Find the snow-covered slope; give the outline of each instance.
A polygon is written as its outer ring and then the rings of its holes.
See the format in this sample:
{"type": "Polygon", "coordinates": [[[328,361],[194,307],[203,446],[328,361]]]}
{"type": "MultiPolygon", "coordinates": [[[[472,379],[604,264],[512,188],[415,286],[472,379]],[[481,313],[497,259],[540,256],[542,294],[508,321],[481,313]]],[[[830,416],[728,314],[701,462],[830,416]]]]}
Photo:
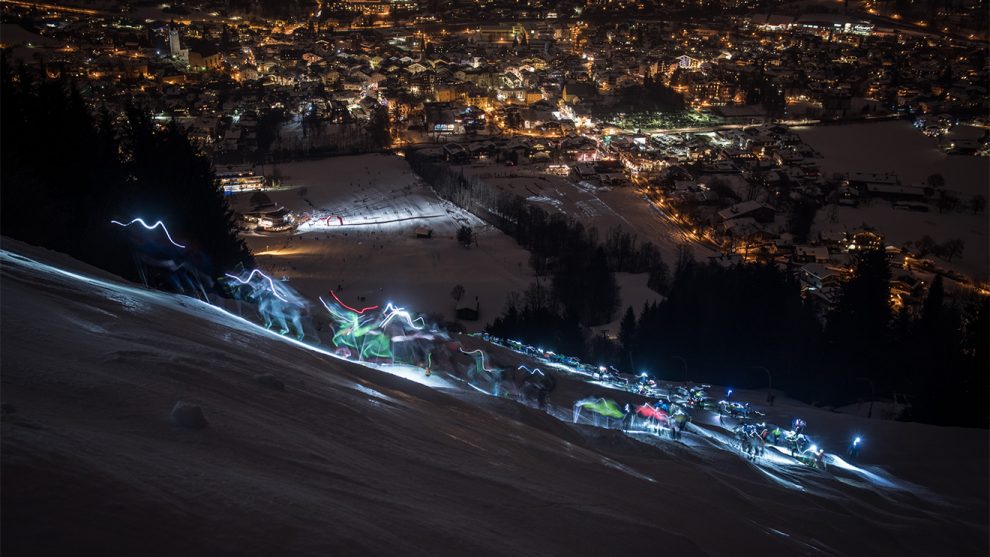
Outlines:
{"type": "MultiPolygon", "coordinates": [[[[942,478],[923,488],[877,469],[824,473],[779,459],[752,464],[724,445],[721,430],[701,419],[682,444],[646,437],[642,443],[619,432],[569,424],[538,410],[464,389],[440,372],[428,378],[404,369],[375,369],[347,362],[279,336],[205,303],[135,287],[60,255],[5,239],[0,257],[2,268],[2,547],[4,555],[92,554],[413,555],[608,555],[642,552],[685,555],[985,555],[987,551],[986,477],[986,432],[885,423],[900,448],[888,454],[924,462],[942,478]],[[201,430],[182,429],[171,422],[169,412],[180,399],[201,406],[210,426],[201,430]],[[942,456],[941,443],[966,444],[975,449],[970,466],[958,466],[953,452],[942,456]],[[254,379],[263,372],[283,380],[285,390],[270,389],[254,379]]],[[[563,380],[552,401],[563,407],[598,386],[563,380]]]]}
{"type": "MultiPolygon", "coordinates": [[[[418,178],[403,158],[393,155],[370,154],[294,162],[278,165],[283,184],[292,187],[265,193],[274,202],[299,214],[312,216],[294,233],[249,233],[243,236],[262,268],[291,280],[293,288],[314,300],[334,289],[352,301],[361,296],[385,305],[384,294],[400,305],[427,308],[453,321],[456,304],[450,293],[456,284],[465,287],[464,302],[480,308],[480,320],[463,324],[471,330],[479,330],[501,312],[511,291],[523,292],[532,280],[527,251],[517,245],[513,239],[449,202],[444,202],[418,178]],[[477,236],[477,244],[468,250],[455,239],[458,228],[469,225],[477,236]],[[432,229],[433,239],[417,239],[415,230],[420,227],[432,229]]],[[[253,193],[245,192],[229,197],[234,210],[250,211],[253,193]]]]}

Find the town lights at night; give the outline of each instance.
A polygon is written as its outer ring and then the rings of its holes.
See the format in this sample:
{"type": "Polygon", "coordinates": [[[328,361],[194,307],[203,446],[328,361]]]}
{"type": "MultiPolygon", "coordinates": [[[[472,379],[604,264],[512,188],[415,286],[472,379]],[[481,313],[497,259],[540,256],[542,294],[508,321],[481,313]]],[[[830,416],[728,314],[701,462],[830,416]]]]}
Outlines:
{"type": "Polygon", "coordinates": [[[990,70],[985,55],[990,17],[982,0],[896,2],[689,0],[229,0],[57,2],[2,1],[0,163],[0,400],[1,552],[6,555],[590,555],[988,555],[990,500],[986,492],[990,417],[990,188],[990,70]]]}

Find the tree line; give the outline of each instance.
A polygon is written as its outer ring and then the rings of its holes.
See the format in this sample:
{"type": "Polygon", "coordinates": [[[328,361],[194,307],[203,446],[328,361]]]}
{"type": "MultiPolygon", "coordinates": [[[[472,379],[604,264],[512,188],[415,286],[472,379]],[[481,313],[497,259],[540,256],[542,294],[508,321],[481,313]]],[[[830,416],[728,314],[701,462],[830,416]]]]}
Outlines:
{"type": "Polygon", "coordinates": [[[838,302],[822,323],[811,305],[802,299],[800,287],[792,275],[772,265],[742,264],[726,267],[713,263],[700,263],[683,254],[677,261],[666,299],[639,309],[626,308],[616,343],[596,336],[583,354],[594,363],[606,363],[628,371],[648,371],[658,377],[675,380],[691,379],[738,387],[762,388],[770,384],[805,402],[837,406],[875,398],[903,398],[911,404],[904,418],[939,424],[988,427],[988,349],[990,306],[986,297],[946,297],[940,274],[932,281],[921,313],[893,310],[890,301],[890,269],[884,250],[858,252],[853,277],[843,285],[838,302]]]}
{"type": "Polygon", "coordinates": [[[240,265],[252,265],[251,253],[236,234],[235,218],[215,181],[210,164],[175,123],[160,124],[136,107],[116,116],[105,110],[94,116],[74,83],[63,80],[49,80],[23,67],[14,71],[3,57],[0,80],[0,122],[2,174],[2,234],[62,252],[132,280],[140,278],[133,260],[129,233],[109,223],[114,219],[127,222],[140,216],[150,224],[162,219],[175,239],[183,244],[199,271],[212,276],[240,265]]]}
{"type": "Polygon", "coordinates": [[[530,263],[540,282],[529,290],[547,295],[527,296],[514,310],[520,315],[512,318],[509,307],[502,325],[519,322],[525,316],[540,320],[551,316],[585,326],[602,325],[612,320],[620,302],[618,286],[614,276],[615,272],[650,273],[650,286],[661,292],[667,285],[667,267],[658,248],[650,242],[640,243],[636,235],[618,228],[611,229],[603,241],[596,228],[590,228],[562,213],[550,214],[513,193],[499,192],[476,177],[466,178],[462,169],[433,160],[414,150],[406,155],[414,171],[432,185],[439,196],[481,216],[515,239],[518,244],[531,252],[530,263]]]}

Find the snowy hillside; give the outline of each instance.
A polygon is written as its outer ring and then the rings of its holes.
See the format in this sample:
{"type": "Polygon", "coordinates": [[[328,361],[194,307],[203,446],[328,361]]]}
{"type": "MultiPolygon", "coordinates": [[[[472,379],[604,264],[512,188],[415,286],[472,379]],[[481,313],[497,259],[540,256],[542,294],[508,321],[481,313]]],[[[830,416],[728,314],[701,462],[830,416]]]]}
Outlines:
{"type": "MultiPolygon", "coordinates": [[[[524,292],[535,279],[529,261],[530,253],[505,234],[453,204],[441,200],[415,174],[401,156],[372,154],[285,163],[277,167],[285,189],[265,192],[273,203],[311,217],[294,233],[249,233],[243,236],[262,268],[280,277],[287,277],[294,288],[311,299],[326,295],[330,289],[340,290],[350,299],[364,298],[380,303],[387,302],[381,296],[454,319],[456,303],[450,293],[456,284],[465,288],[461,304],[481,308],[478,321],[461,321],[468,331],[479,331],[501,313],[511,292],[524,292]],[[472,248],[462,247],[454,238],[461,225],[470,226],[478,239],[472,248]],[[432,239],[417,239],[415,230],[425,226],[433,231],[432,239]]],[[[653,242],[678,234],[631,190],[621,189],[596,195],[608,195],[609,202],[631,218],[630,222],[588,192],[575,189],[564,179],[551,190],[578,193],[587,205],[601,208],[593,219],[574,208],[582,224],[597,226],[602,236],[619,224],[653,242]]],[[[619,274],[621,310],[657,300],[658,295],[646,287],[646,273],[635,275],[619,274]]],[[[244,192],[229,197],[233,208],[242,212],[251,210],[252,193],[244,192]]],[[[660,244],[666,262],[676,261],[675,243],[660,244]]],[[[616,331],[620,310],[609,330],[616,331]]]]}
{"type": "MultiPolygon", "coordinates": [[[[291,185],[288,189],[265,193],[276,203],[298,213],[313,215],[295,234],[256,234],[244,236],[260,265],[281,277],[289,277],[294,288],[313,299],[335,289],[354,300],[361,296],[384,302],[380,297],[385,294],[417,307],[426,307],[453,320],[455,303],[450,294],[455,284],[464,286],[464,303],[480,304],[480,321],[464,323],[472,330],[478,330],[501,313],[510,291],[524,292],[533,278],[528,262],[529,253],[504,234],[450,203],[443,202],[417,178],[403,158],[375,154],[279,164],[283,184],[291,185]],[[461,225],[470,226],[477,236],[477,245],[465,249],[454,238],[461,225]],[[433,239],[418,239],[415,232],[418,227],[427,227],[433,231],[433,239]]],[[[240,211],[250,210],[250,192],[230,197],[233,208],[240,211]]]]}
{"type": "MultiPolygon", "coordinates": [[[[62,255],[5,239],[0,256],[2,307],[2,548],[4,555],[101,554],[114,555],[626,555],[987,555],[987,432],[862,419],[820,411],[780,397],[769,418],[784,420],[799,412],[832,448],[856,430],[870,440],[859,467],[834,461],[826,473],[773,454],[753,463],[742,457],[712,414],[699,412],[681,442],[562,422],[575,399],[602,392],[624,404],[638,397],[563,376],[551,397],[551,413],[478,392],[439,369],[429,378],[414,368],[358,365],[281,336],[198,300],[138,288],[62,255]],[[169,416],[178,400],[200,406],[209,426],[198,430],[176,426],[169,416]]],[[[465,337],[465,348],[484,347],[498,366],[527,362],[524,356],[465,337]]],[[[762,393],[740,393],[756,402],[762,393]]]]}

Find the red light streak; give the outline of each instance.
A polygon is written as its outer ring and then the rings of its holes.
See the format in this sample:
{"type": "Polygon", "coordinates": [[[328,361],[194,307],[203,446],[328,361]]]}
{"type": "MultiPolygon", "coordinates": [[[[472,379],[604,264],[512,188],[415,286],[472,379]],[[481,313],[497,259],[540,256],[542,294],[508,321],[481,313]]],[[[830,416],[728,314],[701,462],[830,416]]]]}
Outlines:
{"type": "Polygon", "coordinates": [[[360,310],[351,307],[346,304],[330,289],[330,294],[336,301],[338,303],[345,308],[360,315],[361,315],[367,311],[372,310],[379,308],[378,305],[367,307],[360,310]]]}

